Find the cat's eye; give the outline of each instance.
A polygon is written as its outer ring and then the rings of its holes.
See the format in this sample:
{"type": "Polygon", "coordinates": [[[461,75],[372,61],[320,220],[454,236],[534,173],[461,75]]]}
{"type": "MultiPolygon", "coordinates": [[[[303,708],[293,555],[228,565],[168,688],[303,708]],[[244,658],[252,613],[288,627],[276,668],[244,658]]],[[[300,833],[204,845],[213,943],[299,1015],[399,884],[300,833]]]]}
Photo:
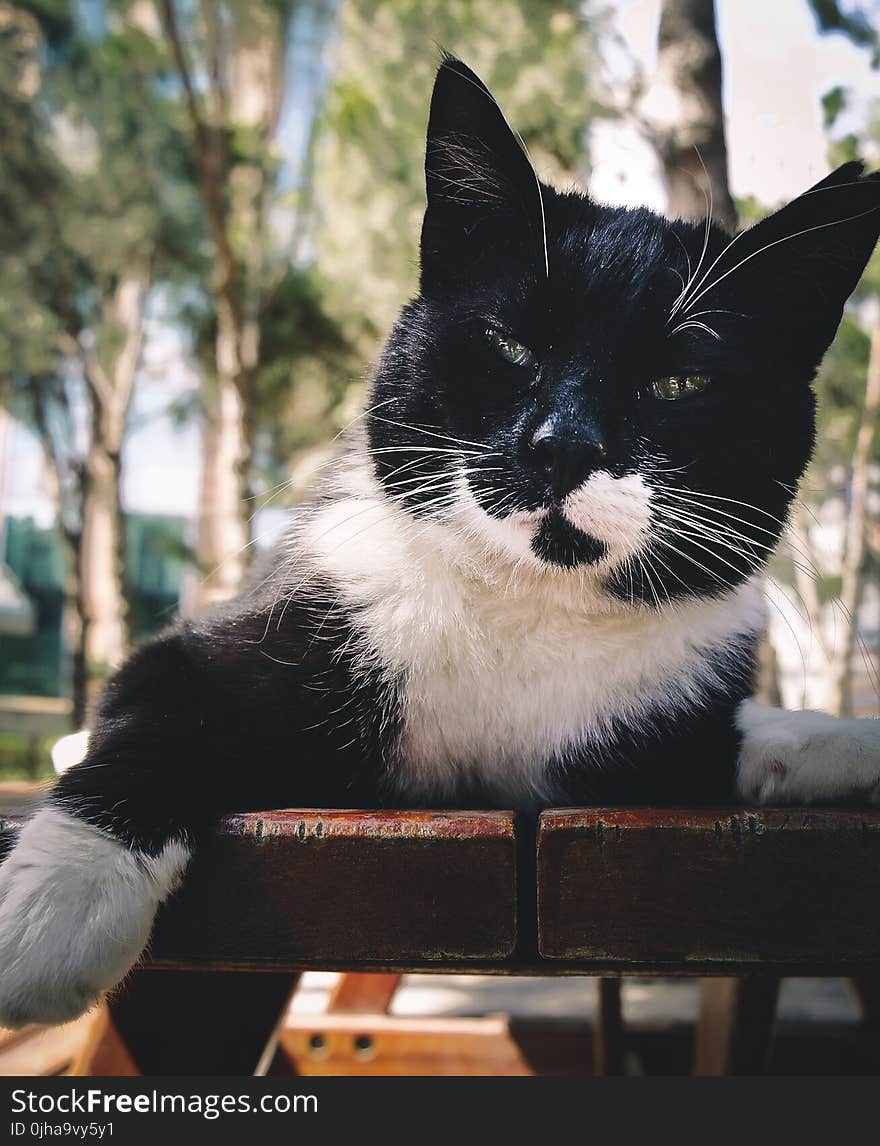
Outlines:
{"type": "Polygon", "coordinates": [[[487,338],[499,355],[512,365],[526,367],[534,364],[535,356],[530,349],[497,328],[489,327],[484,331],[487,338]]]}
{"type": "Polygon", "coordinates": [[[705,375],[675,375],[656,380],[650,388],[655,397],[668,401],[675,401],[697,393],[705,389],[709,385],[710,379],[705,375]]]}

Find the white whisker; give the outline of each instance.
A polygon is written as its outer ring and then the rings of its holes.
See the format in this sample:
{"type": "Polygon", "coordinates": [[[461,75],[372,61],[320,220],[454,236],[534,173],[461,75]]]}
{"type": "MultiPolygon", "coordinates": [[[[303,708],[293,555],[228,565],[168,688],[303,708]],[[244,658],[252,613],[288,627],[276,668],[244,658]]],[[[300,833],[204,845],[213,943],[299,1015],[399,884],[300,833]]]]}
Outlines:
{"type": "Polygon", "coordinates": [[[689,299],[684,313],[708,292],[716,288],[725,279],[758,255],[786,241],[833,226],[851,222],[880,210],[880,206],[876,206],[858,214],[842,219],[834,220],[785,235],[767,244],[753,252],[705,286],[689,299]]]}
{"type": "Polygon", "coordinates": [[[699,273],[707,251],[711,229],[713,209],[712,184],[698,148],[694,147],[706,177],[706,187],[701,188],[707,205],[706,222],[703,245],[699,261],[693,273],[689,277],[688,281],[680,295],[674,301],[669,313],[669,319],[673,317],[683,302],[688,293],[695,278],[699,273]]]}

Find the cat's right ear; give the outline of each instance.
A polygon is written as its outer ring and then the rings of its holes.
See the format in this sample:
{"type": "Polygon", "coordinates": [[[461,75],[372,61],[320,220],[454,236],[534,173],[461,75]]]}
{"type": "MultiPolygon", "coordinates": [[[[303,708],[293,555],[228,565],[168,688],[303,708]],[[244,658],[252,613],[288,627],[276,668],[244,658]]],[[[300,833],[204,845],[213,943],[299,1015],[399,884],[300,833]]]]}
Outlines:
{"type": "Polygon", "coordinates": [[[474,271],[490,255],[508,254],[533,262],[536,273],[547,274],[547,259],[542,188],[518,135],[512,130],[494,96],[473,71],[452,56],[444,58],[435,80],[428,125],[425,168],[427,203],[421,238],[422,289],[474,271]]]}
{"type": "Polygon", "coordinates": [[[849,161],[795,199],[736,236],[709,265],[678,310],[683,321],[701,311],[705,315],[728,313],[762,320],[765,330],[772,332],[770,346],[805,377],[811,377],[835,335],[847,300],[859,282],[880,235],[880,173],[865,174],[861,161],[849,161]]]}

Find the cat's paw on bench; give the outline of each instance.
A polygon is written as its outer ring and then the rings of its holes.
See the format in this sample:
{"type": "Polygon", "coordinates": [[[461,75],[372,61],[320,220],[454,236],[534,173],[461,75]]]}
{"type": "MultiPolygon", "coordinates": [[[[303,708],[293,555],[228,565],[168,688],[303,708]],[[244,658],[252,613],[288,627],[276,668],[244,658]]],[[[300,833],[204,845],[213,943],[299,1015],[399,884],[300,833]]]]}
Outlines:
{"type": "Polygon", "coordinates": [[[0,1026],[17,1027],[33,1022],[61,1023],[77,1017],[123,977],[142,952],[148,940],[158,904],[176,884],[189,856],[182,844],[169,844],[157,858],[133,852],[106,834],[52,806],[46,806],[24,827],[14,848],[0,868],[0,1026]]]}
{"type": "Polygon", "coordinates": [[[788,712],[748,700],[739,707],[737,722],[742,738],[738,767],[738,789],[740,797],[757,804],[788,804],[852,801],[880,803],[880,719],[842,719],[816,712],[788,712]]]}

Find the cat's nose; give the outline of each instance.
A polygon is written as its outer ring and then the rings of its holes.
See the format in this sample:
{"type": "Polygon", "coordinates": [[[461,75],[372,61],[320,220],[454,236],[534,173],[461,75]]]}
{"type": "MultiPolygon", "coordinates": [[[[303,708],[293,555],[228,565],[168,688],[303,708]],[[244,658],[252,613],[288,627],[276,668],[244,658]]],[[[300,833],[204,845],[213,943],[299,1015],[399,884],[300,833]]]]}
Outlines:
{"type": "Polygon", "coordinates": [[[552,414],[537,427],[529,443],[534,463],[549,482],[554,496],[561,499],[582,484],[592,472],[603,464],[607,457],[607,447],[598,426],[591,420],[583,421],[573,424],[552,414]]]}

